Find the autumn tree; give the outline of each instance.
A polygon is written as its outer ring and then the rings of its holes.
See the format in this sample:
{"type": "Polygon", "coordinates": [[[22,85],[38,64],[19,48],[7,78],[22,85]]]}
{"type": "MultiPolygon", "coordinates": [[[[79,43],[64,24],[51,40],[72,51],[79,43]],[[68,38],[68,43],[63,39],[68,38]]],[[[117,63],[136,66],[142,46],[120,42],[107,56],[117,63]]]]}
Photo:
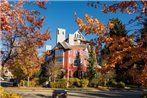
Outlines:
{"type": "MultiPolygon", "coordinates": [[[[147,66],[145,65],[145,61],[142,59],[138,61],[133,63],[133,67],[130,69],[129,69],[128,73],[133,79],[135,83],[137,83],[141,84],[146,87],[147,87],[147,74],[146,70],[147,66]]],[[[141,49],[142,47],[146,49],[147,47],[147,36],[146,38],[147,34],[147,21],[145,18],[144,20],[141,24],[144,26],[139,30],[139,35],[137,37],[137,42],[141,42],[140,41],[142,42],[142,46],[141,49]]]]}
{"type": "MultiPolygon", "coordinates": [[[[1,6],[0,4],[1,16],[1,21],[0,19],[1,25],[1,35],[2,47],[1,52],[2,64],[1,62],[2,67],[9,65],[16,59],[22,55],[26,55],[22,53],[30,52],[30,55],[32,51],[27,51],[35,47],[35,49],[39,47],[42,47],[45,41],[46,41],[50,38],[50,34],[48,30],[42,31],[42,26],[45,19],[45,16],[41,17],[39,17],[40,14],[41,13],[36,10],[28,10],[24,8],[24,6],[27,2],[27,1],[20,0],[18,1],[11,1],[14,3],[11,3],[7,0],[2,0],[1,2],[0,0],[1,6]],[[16,51],[18,50],[21,50],[21,52],[16,51]],[[25,48],[23,48],[27,46],[29,47],[25,48]],[[28,41],[29,41],[29,43],[25,42],[28,41]],[[27,45],[27,44],[31,44],[32,45],[27,45]]],[[[28,4],[33,3],[32,6],[36,4],[37,5],[42,8],[46,8],[45,7],[46,2],[42,1],[37,1],[35,2],[29,2],[30,3],[28,4]]],[[[28,55],[27,59],[29,57],[28,55]]],[[[24,60],[24,58],[21,59],[24,60]]]]}
{"type": "Polygon", "coordinates": [[[40,67],[40,65],[44,62],[43,57],[39,57],[38,54],[37,50],[35,49],[37,48],[32,45],[34,44],[30,44],[28,40],[24,40],[24,42],[21,42],[24,44],[25,42],[25,47],[24,45],[20,46],[24,48],[20,48],[16,50],[18,54],[19,53],[22,53],[16,57],[12,64],[9,68],[13,74],[13,75],[17,77],[18,80],[22,80],[27,79],[28,81],[28,87],[29,85],[30,78],[34,78],[32,76],[37,72],[39,71],[40,67]],[[28,49],[25,49],[29,47],[32,47],[28,49]],[[31,45],[33,46],[30,46],[31,45]]]}
{"type": "MultiPolygon", "coordinates": [[[[108,62],[105,64],[108,66],[104,66],[102,69],[103,71],[107,71],[111,69],[114,69],[116,64],[121,63],[121,68],[127,68],[135,62],[142,60],[144,61],[144,65],[146,66],[147,62],[146,57],[147,51],[145,47],[142,47],[143,43],[142,45],[143,41],[142,40],[136,43],[133,42],[134,38],[135,32],[128,36],[122,37],[114,36],[110,36],[109,31],[108,33],[109,29],[110,29],[114,28],[115,24],[112,24],[111,21],[108,23],[108,26],[104,26],[104,24],[97,19],[93,19],[92,16],[90,16],[86,14],[84,18],[85,19],[76,18],[76,21],[80,29],[80,31],[85,31],[85,34],[94,34],[98,37],[94,41],[97,51],[98,54],[103,44],[108,44],[112,43],[113,44],[109,47],[110,53],[109,57],[107,59],[108,62]],[[125,62],[124,60],[125,56],[127,58],[128,58],[125,62]]],[[[136,20],[141,20],[147,13],[146,8],[147,2],[145,1],[123,1],[121,2],[117,2],[111,5],[104,4],[102,8],[103,12],[105,13],[112,12],[116,13],[118,11],[125,12],[129,14],[132,14],[136,12],[137,10],[140,15],[136,17],[136,18],[129,21],[129,23],[133,22],[136,20]]],[[[146,80],[146,76],[145,73],[140,73],[140,75],[145,76],[142,81],[145,81],[141,83],[143,84],[146,80]]],[[[146,70],[146,67],[139,71],[143,71],[146,70]]],[[[98,3],[95,5],[99,5],[99,2],[95,2],[98,3]]],[[[91,5],[94,6],[94,3],[91,5]]],[[[97,8],[97,6],[94,7],[97,8]]],[[[145,37],[146,39],[146,34],[145,37]]]]}
{"type": "MultiPolygon", "coordinates": [[[[127,36],[127,32],[125,28],[125,25],[123,24],[122,23],[118,18],[112,18],[111,20],[110,18],[109,24],[108,22],[110,29],[109,31],[108,31],[110,35],[110,37],[116,36],[119,37],[123,37],[127,36]],[[113,29],[112,27],[113,25],[113,29]]],[[[107,44],[106,43],[104,47],[101,51],[102,58],[105,58],[101,60],[105,60],[105,59],[110,53],[109,47],[113,44],[111,43],[107,44]]]]}
{"type": "Polygon", "coordinates": [[[60,67],[57,65],[53,65],[49,67],[50,76],[53,81],[54,83],[55,81],[58,77],[60,72],[60,67]]]}

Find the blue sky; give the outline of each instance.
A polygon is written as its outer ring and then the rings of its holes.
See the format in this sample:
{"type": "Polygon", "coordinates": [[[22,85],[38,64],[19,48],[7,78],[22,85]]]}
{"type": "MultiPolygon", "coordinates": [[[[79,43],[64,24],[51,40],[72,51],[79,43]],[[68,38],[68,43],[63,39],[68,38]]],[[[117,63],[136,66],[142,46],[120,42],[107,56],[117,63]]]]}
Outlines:
{"type": "MultiPolygon", "coordinates": [[[[75,12],[76,12],[78,17],[83,18],[85,14],[89,14],[90,15],[94,17],[92,18],[96,18],[98,19],[106,25],[108,24],[109,19],[114,18],[118,18],[124,23],[122,24],[127,24],[130,19],[135,18],[135,16],[139,13],[137,13],[130,15],[129,15],[125,13],[119,13],[121,12],[114,13],[110,13],[106,14],[102,12],[100,8],[96,9],[88,6],[86,1],[49,1],[47,4],[47,8],[46,10],[42,9],[40,9],[36,6],[25,6],[29,9],[35,9],[40,11],[41,13],[41,15],[46,16],[46,19],[43,25],[43,30],[48,29],[48,27],[50,32],[51,32],[52,39],[47,41],[45,44],[48,44],[53,46],[51,47],[55,46],[56,42],[56,29],[58,28],[62,28],[66,29],[66,35],[67,37],[69,33],[74,33],[77,29],[78,31],[78,27],[75,21],[74,11],[75,12]]],[[[85,36],[88,40],[95,37],[96,36],[90,35],[89,36],[85,36]]],[[[103,4],[104,3],[112,4],[112,2],[105,1],[105,3],[103,0],[103,4]]],[[[135,27],[131,27],[131,25],[127,27],[127,29],[131,29],[135,27]]],[[[43,51],[45,50],[45,47],[44,47],[40,50],[43,51]]],[[[113,3],[115,3],[114,0],[113,3]]]]}

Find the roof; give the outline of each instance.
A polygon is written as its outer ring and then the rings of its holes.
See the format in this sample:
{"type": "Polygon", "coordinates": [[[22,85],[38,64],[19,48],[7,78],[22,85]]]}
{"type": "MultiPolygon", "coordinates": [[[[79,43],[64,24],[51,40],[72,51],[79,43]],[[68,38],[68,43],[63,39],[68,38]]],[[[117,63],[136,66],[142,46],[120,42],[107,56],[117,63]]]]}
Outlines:
{"type": "Polygon", "coordinates": [[[54,48],[52,50],[54,51],[57,46],[60,45],[65,49],[71,49],[69,44],[67,42],[63,41],[64,42],[58,42],[54,48]]]}
{"type": "Polygon", "coordinates": [[[70,49],[70,45],[66,42],[64,41],[60,43],[64,48],[65,49],[70,49]]]}

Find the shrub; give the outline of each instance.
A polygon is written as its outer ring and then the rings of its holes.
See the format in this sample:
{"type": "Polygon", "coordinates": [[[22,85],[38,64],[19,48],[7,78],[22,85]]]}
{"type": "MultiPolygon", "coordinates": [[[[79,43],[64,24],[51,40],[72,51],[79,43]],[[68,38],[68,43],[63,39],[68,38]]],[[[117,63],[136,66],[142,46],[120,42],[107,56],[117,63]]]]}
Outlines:
{"type": "Polygon", "coordinates": [[[117,86],[117,82],[114,80],[110,80],[108,84],[109,86],[116,87],[117,86]]]}
{"type": "Polygon", "coordinates": [[[0,93],[1,95],[4,91],[4,88],[0,86],[0,93]]]}
{"type": "Polygon", "coordinates": [[[48,77],[44,77],[46,78],[39,78],[39,84],[43,85],[45,82],[49,80],[48,77]]]}
{"type": "Polygon", "coordinates": [[[69,87],[74,87],[75,79],[74,78],[70,78],[69,81],[69,87]]]}
{"type": "Polygon", "coordinates": [[[75,79],[74,85],[76,86],[79,87],[81,86],[80,79],[76,78],[75,79]]]}
{"type": "Polygon", "coordinates": [[[11,93],[5,92],[3,87],[0,87],[0,94],[1,98],[21,98],[23,97],[15,93],[11,93]]]}
{"type": "MultiPolygon", "coordinates": [[[[30,87],[34,87],[38,85],[39,85],[38,80],[32,79],[34,80],[29,81],[29,84],[30,87]]],[[[21,80],[20,82],[20,86],[29,86],[27,84],[28,82],[27,80],[21,80]]]]}
{"type": "Polygon", "coordinates": [[[55,88],[56,87],[55,84],[57,82],[50,82],[50,86],[51,88],[55,88]]]}
{"type": "Polygon", "coordinates": [[[117,85],[117,87],[122,88],[126,87],[125,86],[125,83],[123,82],[119,82],[117,85]]]}
{"type": "Polygon", "coordinates": [[[66,80],[59,80],[61,81],[54,82],[50,82],[50,87],[53,88],[66,88],[67,83],[66,80]]]}
{"type": "Polygon", "coordinates": [[[33,80],[30,81],[30,86],[33,87],[40,85],[39,84],[38,80],[33,79],[33,80]]]}
{"type": "Polygon", "coordinates": [[[89,86],[92,87],[97,87],[98,85],[98,79],[93,79],[91,80],[93,81],[89,82],[89,86]]]}
{"type": "Polygon", "coordinates": [[[15,93],[10,93],[4,92],[1,96],[1,98],[21,98],[23,97],[15,93]]]}
{"type": "Polygon", "coordinates": [[[27,81],[25,80],[21,80],[19,84],[21,86],[27,86],[27,81]]]}
{"type": "Polygon", "coordinates": [[[87,87],[87,86],[89,82],[90,81],[86,79],[82,79],[81,82],[81,87],[87,87]]]}

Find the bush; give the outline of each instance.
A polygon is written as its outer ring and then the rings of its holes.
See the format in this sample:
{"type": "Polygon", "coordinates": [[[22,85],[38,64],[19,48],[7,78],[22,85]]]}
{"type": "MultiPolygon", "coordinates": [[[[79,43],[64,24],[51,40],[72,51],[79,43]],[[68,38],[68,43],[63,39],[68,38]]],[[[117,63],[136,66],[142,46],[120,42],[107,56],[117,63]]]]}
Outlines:
{"type": "Polygon", "coordinates": [[[0,86],[0,93],[1,95],[4,91],[4,88],[0,86]]]}
{"type": "Polygon", "coordinates": [[[15,93],[10,93],[4,92],[1,96],[1,98],[21,98],[23,97],[15,93]]]}
{"type": "Polygon", "coordinates": [[[126,87],[125,86],[125,83],[123,82],[119,82],[117,85],[117,87],[122,88],[126,87]]]}
{"type": "Polygon", "coordinates": [[[98,79],[93,79],[91,80],[93,81],[89,82],[89,86],[92,87],[97,87],[98,85],[98,79]]]}
{"type": "Polygon", "coordinates": [[[19,84],[21,86],[27,86],[27,81],[25,80],[21,80],[19,84]]]}
{"type": "Polygon", "coordinates": [[[79,87],[81,86],[80,79],[76,78],[75,79],[74,85],[76,86],[79,87]]]}
{"type": "Polygon", "coordinates": [[[110,80],[112,81],[109,81],[108,85],[114,87],[118,86],[117,85],[117,82],[114,80],[110,80]]]}
{"type": "Polygon", "coordinates": [[[86,79],[82,79],[81,82],[81,87],[87,87],[87,86],[89,82],[90,81],[86,79]]]}
{"type": "Polygon", "coordinates": [[[39,84],[42,85],[47,81],[50,79],[47,77],[43,78],[39,78],[39,84]]]}
{"type": "Polygon", "coordinates": [[[21,98],[23,97],[15,93],[11,93],[5,92],[3,87],[0,87],[0,94],[1,98],[21,98]]]}
{"type": "Polygon", "coordinates": [[[50,82],[50,87],[53,88],[66,88],[67,83],[66,80],[59,80],[61,81],[54,82],[50,82]]]}
{"type": "Polygon", "coordinates": [[[30,81],[30,86],[33,87],[40,85],[39,84],[38,80],[33,79],[33,80],[30,81]]]}
{"type": "Polygon", "coordinates": [[[70,78],[69,81],[69,87],[74,87],[75,79],[74,78],[70,78]]]}
{"type": "MultiPolygon", "coordinates": [[[[30,87],[34,87],[38,85],[39,85],[39,84],[38,80],[32,79],[34,80],[29,81],[29,85],[30,87]]],[[[26,80],[21,80],[20,82],[20,86],[28,86],[28,83],[27,85],[28,81],[26,80]]]]}

